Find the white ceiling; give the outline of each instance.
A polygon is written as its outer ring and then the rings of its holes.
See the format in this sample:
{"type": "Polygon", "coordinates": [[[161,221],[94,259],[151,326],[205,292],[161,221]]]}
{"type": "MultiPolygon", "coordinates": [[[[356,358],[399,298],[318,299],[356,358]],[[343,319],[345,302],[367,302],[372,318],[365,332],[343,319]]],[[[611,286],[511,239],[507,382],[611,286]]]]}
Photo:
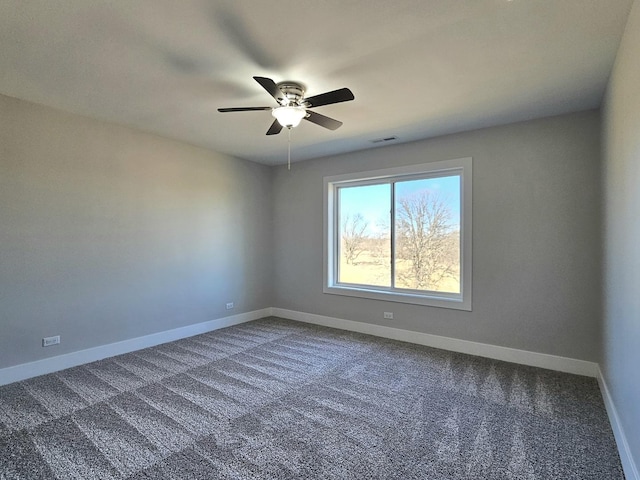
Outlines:
{"type": "Polygon", "coordinates": [[[264,135],[273,120],[269,112],[217,113],[217,107],[276,106],[274,101],[251,76],[267,76],[276,81],[295,80],[307,84],[307,96],[348,86],[356,96],[355,101],[316,108],[318,112],[345,122],[334,132],[305,121],[292,132],[292,161],[373,147],[372,140],[396,135],[401,143],[453,132],[599,107],[633,0],[103,0],[1,0],[0,5],[0,93],[84,115],[115,122],[257,162],[272,165],[286,162],[287,130],[276,136],[264,135]]]}

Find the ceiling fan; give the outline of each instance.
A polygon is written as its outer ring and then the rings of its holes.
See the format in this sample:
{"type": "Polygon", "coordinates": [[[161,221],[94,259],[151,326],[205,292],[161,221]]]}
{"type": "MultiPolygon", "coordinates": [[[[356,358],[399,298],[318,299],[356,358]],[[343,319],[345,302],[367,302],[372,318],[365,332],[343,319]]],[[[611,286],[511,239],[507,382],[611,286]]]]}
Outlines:
{"type": "Polygon", "coordinates": [[[281,82],[276,84],[271,78],[255,76],[253,77],[278,103],[278,107],[251,107],[219,108],[218,112],[232,112],[270,110],[275,119],[265,135],[274,135],[280,133],[283,127],[290,129],[297,126],[303,119],[334,131],[341,126],[342,122],[309,110],[311,108],[354,100],[354,95],[348,88],[344,88],[305,98],[305,86],[299,83],[290,81],[281,82]]]}

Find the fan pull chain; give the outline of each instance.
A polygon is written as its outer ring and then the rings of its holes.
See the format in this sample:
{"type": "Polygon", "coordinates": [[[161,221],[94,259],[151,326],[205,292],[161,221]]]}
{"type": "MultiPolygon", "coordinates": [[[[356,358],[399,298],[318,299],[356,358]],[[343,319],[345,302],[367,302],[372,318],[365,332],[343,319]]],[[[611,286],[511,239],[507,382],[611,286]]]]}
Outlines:
{"type": "Polygon", "coordinates": [[[290,170],[291,158],[291,127],[288,127],[288,170],[290,170]]]}

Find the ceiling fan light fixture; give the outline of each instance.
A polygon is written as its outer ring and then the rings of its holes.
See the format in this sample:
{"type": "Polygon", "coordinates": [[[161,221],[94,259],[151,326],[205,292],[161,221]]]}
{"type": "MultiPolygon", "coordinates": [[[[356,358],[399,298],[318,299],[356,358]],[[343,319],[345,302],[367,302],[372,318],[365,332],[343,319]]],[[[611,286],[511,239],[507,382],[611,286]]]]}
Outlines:
{"type": "Polygon", "coordinates": [[[292,128],[298,126],[301,121],[306,115],[306,111],[304,107],[296,106],[283,106],[272,109],[272,114],[278,121],[283,127],[292,128]]]}

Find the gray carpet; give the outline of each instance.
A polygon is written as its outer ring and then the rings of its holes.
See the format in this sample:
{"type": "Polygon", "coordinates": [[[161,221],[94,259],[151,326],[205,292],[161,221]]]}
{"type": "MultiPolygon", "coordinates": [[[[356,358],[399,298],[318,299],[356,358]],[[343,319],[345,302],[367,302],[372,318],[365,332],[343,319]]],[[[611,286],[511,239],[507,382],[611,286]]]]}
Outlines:
{"type": "Polygon", "coordinates": [[[596,380],[273,318],[268,318],[0,387],[0,479],[268,479],[624,479],[623,473],[596,380]]]}

